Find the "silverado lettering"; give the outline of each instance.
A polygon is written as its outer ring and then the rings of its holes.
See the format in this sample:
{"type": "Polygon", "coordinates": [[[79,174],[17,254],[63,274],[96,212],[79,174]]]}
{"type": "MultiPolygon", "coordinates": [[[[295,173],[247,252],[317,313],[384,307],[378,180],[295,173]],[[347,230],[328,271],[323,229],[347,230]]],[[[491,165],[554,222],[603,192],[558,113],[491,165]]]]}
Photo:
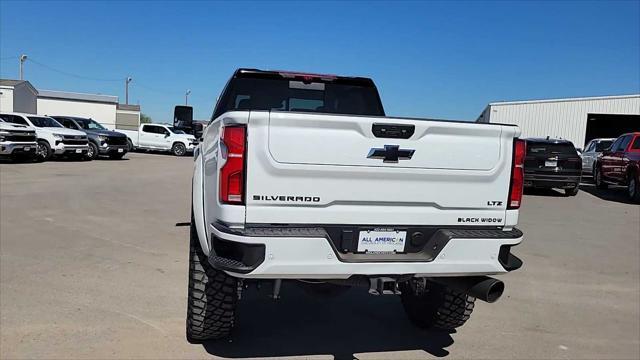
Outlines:
{"type": "Polygon", "coordinates": [[[303,196],[299,196],[269,195],[253,195],[253,200],[258,201],[272,201],[295,202],[320,202],[320,197],[303,196]]]}

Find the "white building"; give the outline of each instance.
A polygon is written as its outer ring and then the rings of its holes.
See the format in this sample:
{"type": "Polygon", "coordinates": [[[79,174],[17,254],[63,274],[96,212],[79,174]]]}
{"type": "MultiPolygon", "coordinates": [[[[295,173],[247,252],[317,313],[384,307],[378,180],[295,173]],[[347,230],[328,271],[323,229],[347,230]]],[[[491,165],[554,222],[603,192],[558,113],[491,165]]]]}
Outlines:
{"type": "Polygon", "coordinates": [[[28,81],[0,79],[0,111],[5,112],[15,112],[36,113],[36,107],[37,91],[28,81]]]}
{"type": "Polygon", "coordinates": [[[140,106],[119,104],[117,96],[46,90],[36,90],[28,81],[14,80],[0,80],[0,111],[11,112],[22,112],[43,115],[61,115],[91,118],[110,129],[137,129],[140,122],[140,106]]]}
{"type": "Polygon", "coordinates": [[[501,102],[490,103],[478,118],[477,122],[503,123],[517,125],[522,129],[522,138],[533,137],[547,137],[568,139],[581,149],[592,138],[607,137],[614,138],[624,133],[632,131],[640,131],[640,95],[623,95],[617,96],[590,97],[523,101],[501,102]]]}
{"type": "Polygon", "coordinates": [[[46,90],[38,90],[37,103],[37,113],[40,115],[62,115],[83,117],[93,119],[110,129],[114,129],[116,124],[116,113],[118,102],[118,96],[77,93],[46,90]]]}

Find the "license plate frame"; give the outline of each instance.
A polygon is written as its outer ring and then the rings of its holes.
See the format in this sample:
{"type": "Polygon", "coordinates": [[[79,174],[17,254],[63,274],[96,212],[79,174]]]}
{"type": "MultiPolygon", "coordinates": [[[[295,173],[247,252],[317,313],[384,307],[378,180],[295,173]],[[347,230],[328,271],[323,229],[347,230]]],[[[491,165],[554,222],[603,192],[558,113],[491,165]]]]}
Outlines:
{"type": "Polygon", "coordinates": [[[357,251],[359,253],[386,254],[400,253],[404,252],[406,243],[407,231],[405,230],[382,228],[376,228],[374,229],[360,230],[358,234],[357,251]]]}
{"type": "Polygon", "coordinates": [[[31,147],[29,146],[25,146],[24,148],[23,146],[23,151],[30,151],[31,149],[31,147]]]}
{"type": "Polygon", "coordinates": [[[75,149],[75,153],[79,154],[82,153],[82,149],[75,149]]]}
{"type": "Polygon", "coordinates": [[[120,147],[117,151],[118,153],[122,153],[123,151],[122,147],[121,149],[120,147]]]}
{"type": "Polygon", "coordinates": [[[545,160],[545,167],[552,167],[554,168],[558,166],[557,164],[557,160],[545,160]]]}

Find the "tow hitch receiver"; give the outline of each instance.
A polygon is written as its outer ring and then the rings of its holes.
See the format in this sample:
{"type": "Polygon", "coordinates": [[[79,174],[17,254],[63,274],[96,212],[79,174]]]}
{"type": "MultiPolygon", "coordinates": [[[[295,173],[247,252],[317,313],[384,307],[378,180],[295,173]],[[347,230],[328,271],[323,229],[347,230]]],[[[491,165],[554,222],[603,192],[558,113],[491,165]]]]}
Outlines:
{"type": "Polygon", "coordinates": [[[400,295],[401,293],[398,286],[397,280],[389,277],[380,277],[376,278],[369,278],[370,285],[369,290],[369,294],[374,295],[400,295]]]}

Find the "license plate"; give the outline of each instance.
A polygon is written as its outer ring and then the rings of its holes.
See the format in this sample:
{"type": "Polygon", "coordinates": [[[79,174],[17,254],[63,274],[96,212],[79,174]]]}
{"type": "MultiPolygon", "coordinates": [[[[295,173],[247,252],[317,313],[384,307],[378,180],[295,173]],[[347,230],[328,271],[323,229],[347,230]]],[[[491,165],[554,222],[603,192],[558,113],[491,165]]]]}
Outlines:
{"type": "Polygon", "coordinates": [[[120,148],[119,150],[118,148],[118,153],[122,153],[123,151],[124,150],[120,148]]]}
{"type": "Polygon", "coordinates": [[[545,167],[555,167],[553,168],[557,167],[557,161],[545,161],[545,167]]]}
{"type": "Polygon", "coordinates": [[[82,149],[76,149],[75,152],[78,153],[82,153],[82,149]]]}
{"type": "Polygon", "coordinates": [[[22,149],[25,151],[30,151],[31,148],[28,146],[27,146],[22,149]]]}
{"type": "Polygon", "coordinates": [[[386,231],[373,230],[369,231],[360,231],[357,252],[386,253],[403,252],[406,238],[406,231],[386,231]]]}

